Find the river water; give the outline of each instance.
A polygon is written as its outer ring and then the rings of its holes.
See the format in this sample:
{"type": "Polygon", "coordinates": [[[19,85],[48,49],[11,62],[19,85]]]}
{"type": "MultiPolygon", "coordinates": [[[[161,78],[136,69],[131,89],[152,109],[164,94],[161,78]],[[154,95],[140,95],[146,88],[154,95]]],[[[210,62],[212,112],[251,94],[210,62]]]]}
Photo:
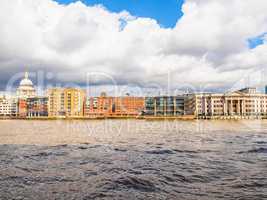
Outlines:
{"type": "Polygon", "coordinates": [[[209,199],[267,199],[267,121],[154,121],[132,120],[68,121],[7,121],[0,121],[0,199],[108,199],[179,199],[183,200],[192,199],[204,200],[209,199]]]}

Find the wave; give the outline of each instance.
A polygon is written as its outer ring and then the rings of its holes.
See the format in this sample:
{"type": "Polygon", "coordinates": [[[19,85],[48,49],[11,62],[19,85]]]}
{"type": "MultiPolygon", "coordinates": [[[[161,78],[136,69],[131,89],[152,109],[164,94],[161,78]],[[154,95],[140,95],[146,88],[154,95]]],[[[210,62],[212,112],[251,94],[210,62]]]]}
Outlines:
{"type": "Polygon", "coordinates": [[[153,150],[145,151],[145,153],[150,154],[158,154],[156,155],[161,154],[176,154],[171,150],[166,149],[164,150],[153,150]]]}
{"type": "Polygon", "coordinates": [[[186,150],[174,149],[172,150],[178,153],[186,153],[190,154],[205,153],[209,153],[214,152],[216,151],[206,150],[194,150],[196,151],[190,150],[186,150]]]}
{"type": "Polygon", "coordinates": [[[257,141],[254,143],[259,144],[267,144],[267,141],[257,141]]]}
{"type": "Polygon", "coordinates": [[[265,148],[261,147],[261,148],[252,149],[247,151],[242,151],[238,152],[238,154],[251,153],[267,153],[267,148],[265,148]]]}
{"type": "Polygon", "coordinates": [[[146,180],[146,179],[134,176],[128,176],[124,177],[121,177],[114,181],[113,182],[117,185],[128,188],[129,189],[133,189],[145,192],[153,192],[157,190],[156,186],[149,180],[146,180]]]}
{"type": "Polygon", "coordinates": [[[115,151],[122,152],[127,152],[127,149],[118,148],[114,148],[115,151]]]}

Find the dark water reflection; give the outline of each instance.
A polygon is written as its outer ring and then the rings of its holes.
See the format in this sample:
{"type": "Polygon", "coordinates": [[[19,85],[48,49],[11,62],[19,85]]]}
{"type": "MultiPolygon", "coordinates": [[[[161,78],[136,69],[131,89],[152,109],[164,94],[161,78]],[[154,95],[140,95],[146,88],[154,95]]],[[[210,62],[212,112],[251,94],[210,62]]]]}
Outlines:
{"type": "Polygon", "coordinates": [[[12,128],[14,122],[9,121],[0,123],[1,128],[0,163],[0,199],[202,199],[267,199],[267,121],[220,122],[216,121],[174,122],[167,122],[175,125],[167,129],[163,127],[163,122],[127,121],[109,121],[110,126],[122,126],[121,131],[117,129],[105,129],[108,131],[100,131],[104,121],[75,122],[21,122],[16,126],[19,130],[12,128]],[[34,134],[41,135],[40,138],[50,137],[50,139],[41,141],[35,146],[34,134]],[[96,132],[88,134],[88,129],[83,128],[89,124],[95,127],[96,132]],[[89,139],[85,143],[82,136],[76,136],[82,140],[71,140],[77,134],[83,134],[89,139]],[[15,136],[24,138],[25,144],[15,140],[15,136]],[[50,134],[59,134],[63,138],[58,137],[51,139],[50,134]],[[138,127],[134,132],[126,123],[138,127]],[[41,129],[30,129],[34,126],[39,126],[41,129]],[[2,141],[14,141],[14,145],[8,142],[2,141]],[[76,126],[71,128],[69,123],[76,126]]]}

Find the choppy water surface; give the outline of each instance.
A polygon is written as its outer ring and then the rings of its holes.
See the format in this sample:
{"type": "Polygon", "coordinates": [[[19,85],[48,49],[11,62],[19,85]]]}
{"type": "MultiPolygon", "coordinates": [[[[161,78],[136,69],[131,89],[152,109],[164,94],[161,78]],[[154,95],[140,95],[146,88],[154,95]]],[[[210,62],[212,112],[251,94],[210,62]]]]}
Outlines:
{"type": "Polygon", "coordinates": [[[267,121],[153,121],[131,120],[105,120],[100,121],[0,121],[0,199],[154,199],[267,199],[267,121]]]}

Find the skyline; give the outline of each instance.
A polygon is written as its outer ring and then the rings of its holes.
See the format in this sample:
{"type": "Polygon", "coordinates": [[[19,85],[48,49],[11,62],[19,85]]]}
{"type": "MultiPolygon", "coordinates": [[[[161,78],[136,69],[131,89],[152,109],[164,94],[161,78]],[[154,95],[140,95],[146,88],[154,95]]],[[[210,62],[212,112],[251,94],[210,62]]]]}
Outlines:
{"type": "Polygon", "coordinates": [[[195,119],[203,117],[203,119],[229,119],[245,119],[266,117],[267,113],[267,89],[264,93],[258,93],[256,88],[245,88],[234,91],[222,93],[198,93],[194,91],[173,94],[145,95],[141,92],[138,96],[127,93],[122,93],[116,89],[114,95],[111,95],[102,90],[100,95],[94,97],[89,91],[90,87],[82,88],[76,86],[66,87],[56,87],[46,88],[44,95],[40,96],[37,91],[33,83],[29,77],[29,73],[26,71],[23,79],[20,80],[20,84],[16,89],[16,95],[0,95],[0,117],[9,117],[15,119],[19,118],[21,119],[45,117],[43,119],[51,119],[59,117],[82,117],[92,119],[100,117],[104,119],[107,117],[138,117],[142,116],[159,117],[163,118],[168,117],[176,117],[186,119],[195,119]]]}
{"type": "MultiPolygon", "coordinates": [[[[234,87],[236,83],[243,86],[252,86],[263,87],[267,82],[266,68],[267,60],[267,15],[265,11],[267,7],[267,2],[249,0],[245,2],[235,0],[228,4],[217,1],[204,1],[188,0],[184,2],[182,9],[177,2],[177,20],[176,25],[172,26],[161,23],[160,18],[164,18],[164,12],[157,13],[151,13],[143,9],[143,13],[133,12],[139,7],[134,4],[127,4],[128,8],[116,2],[112,5],[107,4],[107,1],[88,1],[68,3],[61,1],[59,4],[52,0],[36,1],[31,0],[23,2],[19,0],[10,2],[6,0],[0,2],[1,15],[0,42],[2,48],[0,52],[1,79],[0,86],[1,90],[5,89],[7,81],[15,74],[24,70],[25,66],[31,72],[41,71],[54,75],[50,83],[73,83],[85,86],[87,73],[98,72],[106,74],[113,78],[121,87],[130,85],[148,88],[154,85],[160,85],[163,89],[167,84],[166,78],[170,73],[172,88],[179,86],[190,85],[213,91],[225,90],[234,87]],[[104,4],[96,7],[95,2],[104,4]]],[[[108,85],[105,77],[100,77],[95,84],[100,85],[108,85]]],[[[165,3],[173,5],[173,1],[165,3]]]]}
{"type": "Polygon", "coordinates": [[[151,88],[142,88],[137,86],[133,87],[129,86],[124,86],[116,85],[115,81],[112,86],[110,85],[102,85],[98,86],[92,85],[88,82],[87,85],[82,87],[76,84],[71,83],[66,85],[58,84],[54,85],[49,83],[49,80],[44,80],[47,78],[49,79],[49,74],[44,74],[43,72],[31,73],[26,71],[23,73],[21,72],[14,75],[7,84],[6,90],[0,91],[0,95],[5,96],[17,96],[18,88],[22,87],[23,89],[25,84],[28,91],[30,85],[30,90],[35,92],[37,96],[46,96],[49,89],[57,88],[60,89],[74,88],[84,90],[85,94],[92,97],[96,97],[100,96],[104,93],[109,96],[140,96],[138,97],[147,96],[174,96],[188,94],[225,94],[234,92],[243,89],[254,89],[258,94],[262,93],[267,94],[267,85],[261,88],[247,86],[242,88],[237,85],[230,90],[228,90],[217,92],[203,88],[203,90],[198,90],[198,88],[190,87],[178,87],[175,89],[171,88],[167,89],[159,87],[151,88]],[[31,74],[37,74],[38,84],[36,85],[31,79],[31,74]]]}

